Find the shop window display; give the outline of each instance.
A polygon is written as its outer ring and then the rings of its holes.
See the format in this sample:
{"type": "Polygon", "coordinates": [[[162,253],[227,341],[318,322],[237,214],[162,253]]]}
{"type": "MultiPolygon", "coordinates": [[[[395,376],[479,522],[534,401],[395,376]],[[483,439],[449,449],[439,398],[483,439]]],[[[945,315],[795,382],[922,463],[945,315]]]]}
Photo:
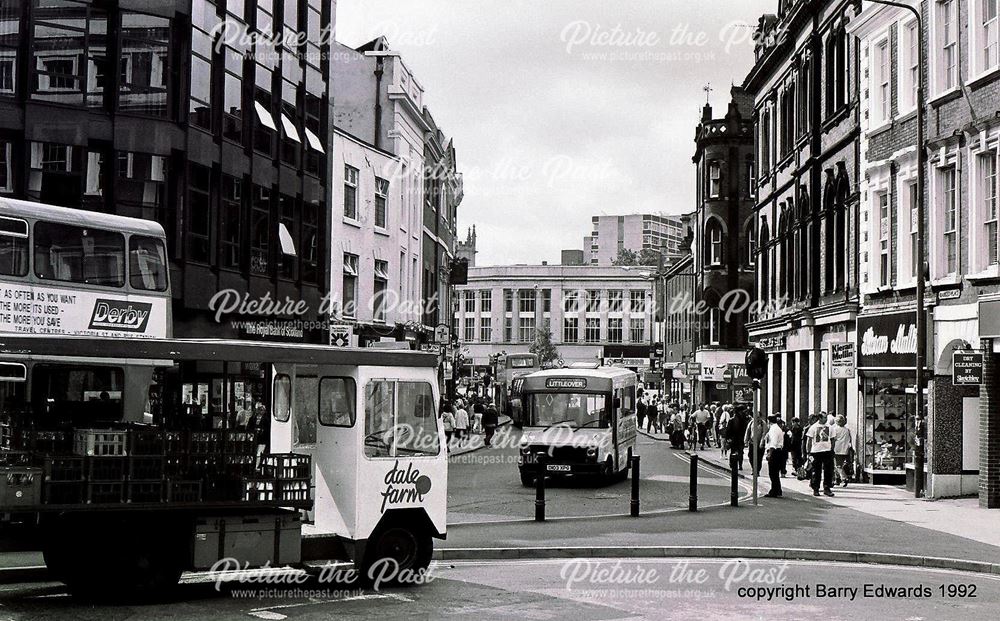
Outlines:
{"type": "Polygon", "coordinates": [[[886,474],[904,476],[906,464],[913,462],[913,432],[916,401],[913,386],[898,379],[872,379],[865,380],[864,387],[865,414],[863,466],[866,473],[873,476],[886,474]]]}

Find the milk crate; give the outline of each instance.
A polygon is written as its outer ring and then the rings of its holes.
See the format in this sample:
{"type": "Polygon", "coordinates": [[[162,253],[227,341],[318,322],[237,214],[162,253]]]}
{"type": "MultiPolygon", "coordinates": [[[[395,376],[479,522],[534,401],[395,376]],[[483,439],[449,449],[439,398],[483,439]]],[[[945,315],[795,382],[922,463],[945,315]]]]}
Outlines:
{"type": "Polygon", "coordinates": [[[269,479],[243,479],[243,500],[249,502],[274,502],[276,498],[276,491],[277,485],[275,480],[269,479]]]}
{"type": "Polygon", "coordinates": [[[195,455],[216,454],[221,452],[221,444],[220,434],[215,431],[209,431],[207,432],[192,432],[189,434],[188,449],[188,454],[195,455]]]}
{"type": "Polygon", "coordinates": [[[85,483],[81,481],[50,481],[46,480],[43,484],[42,491],[43,504],[56,505],[65,505],[80,504],[84,501],[85,483]]]}
{"type": "Polygon", "coordinates": [[[100,457],[90,457],[86,458],[85,465],[86,479],[90,481],[100,481],[104,482],[117,481],[121,481],[125,479],[128,464],[126,458],[122,456],[104,456],[100,457]]]}
{"type": "Polygon", "coordinates": [[[185,455],[167,455],[163,461],[163,466],[164,476],[175,479],[184,478],[188,470],[188,461],[185,455]]]}
{"type": "Polygon", "coordinates": [[[310,500],[310,479],[278,479],[276,482],[275,500],[279,502],[304,502],[310,500]]]}
{"type": "Polygon", "coordinates": [[[60,482],[81,481],[84,479],[84,471],[85,459],[81,457],[72,456],[74,457],[46,457],[43,461],[43,465],[44,477],[46,481],[60,482]]]}
{"type": "Polygon", "coordinates": [[[193,479],[210,478],[219,474],[221,469],[222,460],[222,456],[217,454],[210,455],[188,455],[185,460],[185,467],[183,473],[189,478],[193,479]]]}
{"type": "Polygon", "coordinates": [[[5,466],[26,466],[30,464],[31,460],[31,454],[26,451],[16,451],[4,449],[0,449],[0,467],[5,466]]]}
{"type": "Polygon", "coordinates": [[[187,434],[182,431],[165,431],[164,436],[165,452],[169,455],[174,455],[184,453],[188,450],[188,443],[187,434]]]}
{"type": "Polygon", "coordinates": [[[167,484],[167,502],[184,502],[193,503],[202,501],[202,481],[178,480],[170,480],[167,484]]]}
{"type": "Polygon", "coordinates": [[[42,470],[38,468],[18,466],[14,467],[0,467],[0,505],[5,511],[12,507],[32,506],[41,504],[42,476],[42,470]]]}
{"type": "Polygon", "coordinates": [[[204,500],[218,502],[240,502],[242,493],[241,480],[237,478],[217,478],[206,480],[203,489],[204,500]]]}
{"type": "Polygon", "coordinates": [[[129,455],[138,456],[152,456],[163,455],[165,451],[165,432],[161,429],[150,427],[141,427],[137,426],[131,428],[128,433],[128,443],[127,447],[129,455]]]}
{"type": "Polygon", "coordinates": [[[267,454],[261,456],[261,463],[259,471],[264,478],[287,479],[307,479],[311,477],[311,456],[291,453],[267,454]]]}
{"type": "Polygon", "coordinates": [[[249,432],[243,431],[226,430],[222,432],[223,438],[223,450],[225,454],[240,455],[255,455],[257,448],[256,439],[254,434],[249,432]]]}
{"type": "Polygon", "coordinates": [[[73,453],[73,440],[70,433],[62,431],[41,431],[36,430],[26,432],[23,441],[25,448],[38,455],[69,455],[73,453]]]}
{"type": "Polygon", "coordinates": [[[127,452],[128,431],[118,430],[80,429],[75,431],[74,440],[74,453],[78,455],[99,457],[108,456],[125,456],[127,452]]]}
{"type": "Polygon", "coordinates": [[[164,469],[165,461],[164,457],[144,455],[142,456],[133,455],[128,458],[128,473],[127,475],[130,480],[156,480],[163,479],[165,475],[164,469]]]}
{"type": "Polygon", "coordinates": [[[126,483],[126,501],[129,503],[159,503],[164,501],[165,491],[165,484],[163,480],[149,480],[145,481],[133,480],[126,483]]]}
{"type": "Polygon", "coordinates": [[[123,501],[125,488],[123,482],[101,481],[89,481],[86,485],[86,504],[117,504],[123,501]]]}
{"type": "Polygon", "coordinates": [[[256,458],[252,455],[224,455],[222,458],[223,463],[222,468],[222,472],[227,476],[238,478],[250,477],[256,472],[256,458]]]}

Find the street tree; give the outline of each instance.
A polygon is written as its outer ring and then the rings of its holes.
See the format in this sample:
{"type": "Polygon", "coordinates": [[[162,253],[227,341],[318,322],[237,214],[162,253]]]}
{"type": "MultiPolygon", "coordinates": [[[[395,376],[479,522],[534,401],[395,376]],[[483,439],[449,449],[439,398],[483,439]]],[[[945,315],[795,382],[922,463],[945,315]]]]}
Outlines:
{"type": "Polygon", "coordinates": [[[534,340],[529,349],[530,352],[538,355],[540,366],[547,367],[559,359],[558,351],[552,340],[551,326],[549,321],[545,321],[544,325],[536,330],[534,340]]]}

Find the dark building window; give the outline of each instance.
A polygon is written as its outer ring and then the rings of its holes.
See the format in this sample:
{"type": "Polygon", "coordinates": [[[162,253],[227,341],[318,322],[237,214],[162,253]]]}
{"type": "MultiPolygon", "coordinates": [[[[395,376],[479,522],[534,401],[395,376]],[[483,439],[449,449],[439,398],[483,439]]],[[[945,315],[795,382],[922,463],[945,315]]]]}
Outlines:
{"type": "Polygon", "coordinates": [[[242,184],[241,179],[227,175],[223,175],[222,188],[220,239],[222,252],[221,266],[226,268],[239,269],[242,264],[242,212],[242,184]]]}
{"type": "Polygon", "coordinates": [[[296,199],[285,195],[279,195],[279,240],[281,253],[280,274],[283,278],[293,279],[297,277],[298,252],[295,247],[296,231],[296,199]]]}
{"type": "Polygon", "coordinates": [[[271,70],[264,66],[257,64],[255,69],[254,107],[256,114],[256,119],[254,125],[254,149],[270,157],[272,156],[273,144],[274,137],[277,131],[277,127],[273,113],[273,99],[271,94],[273,74],[271,70]]]}
{"type": "Polygon", "coordinates": [[[376,187],[375,200],[375,227],[384,229],[387,225],[387,204],[390,184],[388,180],[376,177],[375,182],[376,187]]]}
{"type": "Polygon", "coordinates": [[[319,262],[319,217],[320,207],[318,203],[306,202],[302,204],[302,228],[300,248],[301,262],[301,280],[305,283],[316,284],[319,280],[319,272],[318,268],[319,262]]]}
{"type": "MultiPolygon", "coordinates": [[[[167,225],[166,209],[167,181],[167,162],[166,157],[136,152],[118,152],[118,178],[116,186],[117,214],[153,220],[167,225]]],[[[88,166],[88,189],[92,182],[92,172],[88,166]]]]}
{"type": "Polygon", "coordinates": [[[18,51],[18,45],[21,39],[20,20],[22,11],[21,3],[9,2],[0,3],[0,32],[4,33],[0,37],[0,96],[13,96],[16,91],[16,74],[18,51]]]}
{"type": "Polygon", "coordinates": [[[129,11],[123,11],[121,17],[121,41],[120,76],[121,82],[118,93],[118,109],[123,112],[160,117],[168,116],[168,86],[170,52],[169,48],[171,21],[166,18],[129,11]]]}
{"type": "Polygon", "coordinates": [[[242,81],[239,75],[227,71],[225,75],[224,90],[223,136],[239,144],[243,143],[242,81]]]}
{"type": "Polygon", "coordinates": [[[11,142],[6,140],[0,140],[0,193],[9,193],[13,192],[13,173],[12,158],[13,146],[11,142]]]}
{"type": "Polygon", "coordinates": [[[211,178],[211,169],[191,163],[189,170],[189,186],[187,215],[188,219],[189,249],[189,260],[201,263],[209,263],[211,255],[210,247],[211,221],[211,202],[210,198],[211,178]]]}
{"type": "Polygon", "coordinates": [[[271,233],[270,228],[271,192],[267,187],[255,185],[251,213],[251,260],[250,267],[252,274],[267,275],[271,272],[269,258],[271,233]]]}
{"type": "Polygon", "coordinates": [[[31,142],[30,147],[30,168],[27,195],[29,199],[62,206],[79,207],[83,198],[83,148],[69,145],[53,143],[31,142]]]}
{"type": "Polygon", "coordinates": [[[190,86],[189,123],[211,131],[213,130],[212,115],[213,68],[212,63],[214,45],[210,34],[219,22],[215,6],[205,0],[192,0],[192,48],[190,86]]]}

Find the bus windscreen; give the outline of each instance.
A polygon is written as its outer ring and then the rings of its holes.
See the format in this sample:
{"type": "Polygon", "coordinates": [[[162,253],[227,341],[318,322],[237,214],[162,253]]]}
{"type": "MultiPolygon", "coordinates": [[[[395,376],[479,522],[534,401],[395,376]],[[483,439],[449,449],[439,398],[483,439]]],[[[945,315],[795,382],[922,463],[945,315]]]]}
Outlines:
{"type": "Polygon", "coordinates": [[[606,395],[598,394],[551,393],[534,393],[529,396],[529,425],[546,427],[562,424],[576,428],[608,428],[610,424],[606,395]]]}

